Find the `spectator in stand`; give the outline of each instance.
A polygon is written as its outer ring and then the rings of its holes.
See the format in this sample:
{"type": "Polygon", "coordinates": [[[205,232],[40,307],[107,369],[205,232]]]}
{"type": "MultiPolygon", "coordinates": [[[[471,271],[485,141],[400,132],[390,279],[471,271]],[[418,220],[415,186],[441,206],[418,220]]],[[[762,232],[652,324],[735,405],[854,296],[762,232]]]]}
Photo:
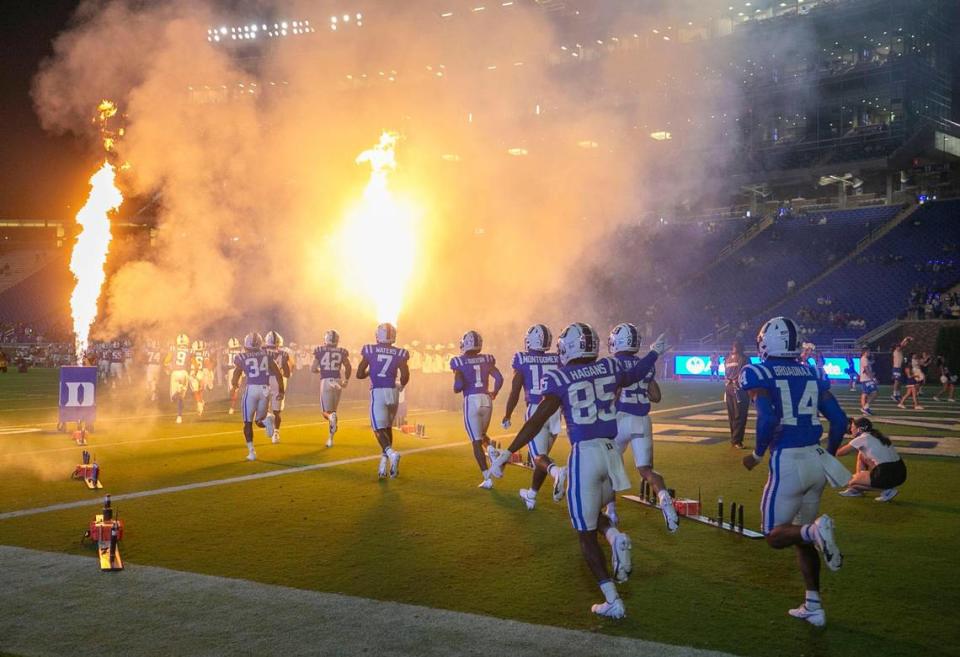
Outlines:
{"type": "Polygon", "coordinates": [[[837,450],[836,456],[842,457],[856,450],[857,456],[855,472],[847,484],[847,489],[839,494],[845,497],[860,497],[866,491],[877,489],[882,491],[881,495],[874,499],[879,502],[889,502],[899,493],[898,488],[906,481],[907,475],[905,464],[888,437],[874,427],[868,418],[861,417],[850,420],[850,433],[855,437],[837,450]]]}
{"type": "Polygon", "coordinates": [[[939,379],[942,385],[942,389],[932,398],[936,401],[941,401],[940,398],[946,395],[946,401],[955,402],[954,395],[958,375],[952,374],[943,356],[936,357],[936,365],[939,372],[939,379]]]}
{"type": "Polygon", "coordinates": [[[903,348],[913,340],[912,336],[906,336],[898,343],[894,347],[892,351],[892,364],[893,392],[890,399],[898,403],[902,400],[901,391],[901,387],[904,376],[904,361],[903,348]]]}
{"type": "Polygon", "coordinates": [[[724,396],[729,420],[731,445],[738,449],[744,449],[743,441],[748,418],[749,406],[749,396],[739,385],[739,372],[749,361],[743,350],[742,344],[736,340],[732,345],[731,352],[725,357],[725,389],[724,396]]]}

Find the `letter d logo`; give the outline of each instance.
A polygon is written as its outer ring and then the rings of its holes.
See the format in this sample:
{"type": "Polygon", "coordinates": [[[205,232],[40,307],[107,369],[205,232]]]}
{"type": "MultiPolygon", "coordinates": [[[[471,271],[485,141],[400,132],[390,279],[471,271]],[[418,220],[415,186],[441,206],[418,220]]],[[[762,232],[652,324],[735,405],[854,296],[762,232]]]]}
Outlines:
{"type": "Polygon", "coordinates": [[[95,387],[93,383],[89,382],[64,382],[66,389],[66,399],[62,406],[67,407],[90,407],[94,405],[95,401],[95,387]]]}

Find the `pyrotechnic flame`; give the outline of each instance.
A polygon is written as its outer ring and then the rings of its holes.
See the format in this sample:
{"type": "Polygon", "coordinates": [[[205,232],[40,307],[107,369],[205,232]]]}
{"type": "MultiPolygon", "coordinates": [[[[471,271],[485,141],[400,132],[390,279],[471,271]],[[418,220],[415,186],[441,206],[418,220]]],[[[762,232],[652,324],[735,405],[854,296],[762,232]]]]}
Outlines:
{"type": "Polygon", "coordinates": [[[109,212],[118,208],[124,199],[115,182],[115,170],[107,160],[103,165],[90,179],[91,191],[85,204],[77,214],[76,220],[81,229],[71,256],[70,268],[76,279],[76,284],[71,297],[71,307],[78,363],[82,361],[88,342],[90,328],[96,318],[98,301],[105,278],[104,266],[112,237],[109,212]]]}
{"type": "Polygon", "coordinates": [[[340,237],[342,248],[361,252],[361,257],[351,259],[355,264],[347,274],[350,279],[373,304],[377,322],[390,322],[396,325],[402,306],[406,289],[412,274],[417,251],[416,224],[417,214],[412,206],[394,197],[389,186],[390,175],[396,168],[395,147],[398,137],[396,133],[384,132],[376,146],[361,153],[356,160],[357,165],[367,163],[371,166],[371,175],[358,205],[348,212],[340,237]]]}

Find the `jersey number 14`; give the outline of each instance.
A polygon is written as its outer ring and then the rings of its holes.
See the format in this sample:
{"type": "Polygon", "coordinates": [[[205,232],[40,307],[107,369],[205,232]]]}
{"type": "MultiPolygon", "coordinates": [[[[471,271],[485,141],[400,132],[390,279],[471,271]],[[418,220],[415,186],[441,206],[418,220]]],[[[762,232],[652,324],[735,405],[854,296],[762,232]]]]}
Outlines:
{"type": "Polygon", "coordinates": [[[794,405],[789,382],[785,380],[777,380],[776,383],[780,394],[782,410],[781,424],[791,426],[797,426],[799,416],[809,416],[809,424],[815,424],[819,422],[817,418],[819,389],[816,381],[807,381],[803,392],[798,402],[794,405]]]}

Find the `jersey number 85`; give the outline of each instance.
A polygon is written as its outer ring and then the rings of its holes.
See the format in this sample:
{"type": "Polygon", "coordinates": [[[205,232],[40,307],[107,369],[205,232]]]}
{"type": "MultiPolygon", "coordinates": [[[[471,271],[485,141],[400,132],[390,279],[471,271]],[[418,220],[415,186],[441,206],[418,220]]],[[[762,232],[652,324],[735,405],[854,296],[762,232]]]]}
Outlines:
{"type": "Polygon", "coordinates": [[[568,386],[568,398],[574,423],[584,425],[594,424],[598,419],[605,422],[617,419],[614,407],[616,380],[613,376],[594,379],[593,381],[581,381],[568,386]]]}

